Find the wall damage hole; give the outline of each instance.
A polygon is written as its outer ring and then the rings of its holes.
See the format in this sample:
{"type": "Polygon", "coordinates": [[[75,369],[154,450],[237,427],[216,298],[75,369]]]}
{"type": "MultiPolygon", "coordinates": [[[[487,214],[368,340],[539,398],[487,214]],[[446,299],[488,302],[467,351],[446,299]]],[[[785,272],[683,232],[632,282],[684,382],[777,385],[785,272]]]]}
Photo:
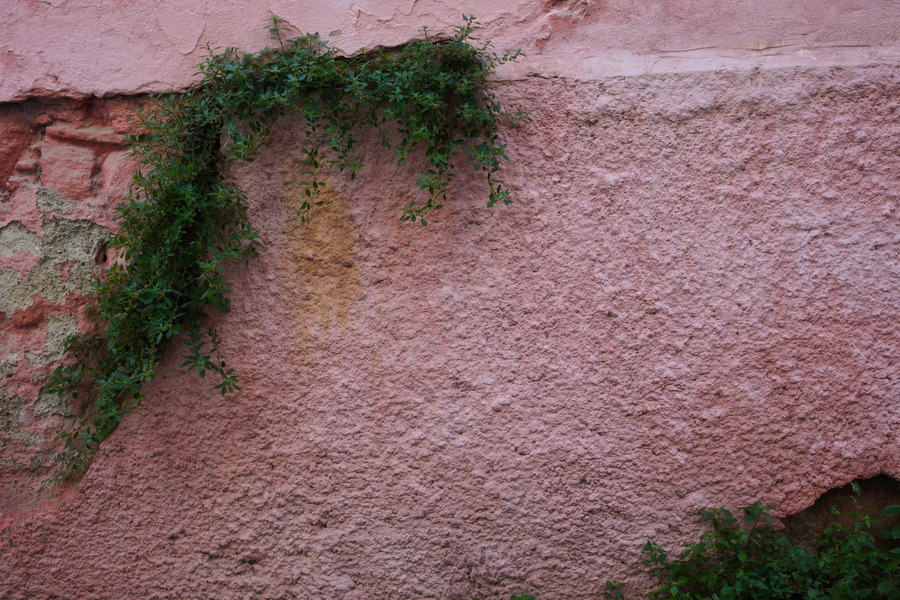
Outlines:
{"type": "Polygon", "coordinates": [[[861,491],[860,495],[855,495],[851,484],[828,491],[818,498],[812,506],[784,519],[784,535],[793,542],[809,550],[814,550],[825,529],[839,523],[851,529],[858,519],[857,515],[867,516],[879,522],[879,527],[874,530],[876,545],[886,550],[900,546],[900,540],[884,539],[878,536],[880,531],[900,526],[900,515],[891,517],[882,517],[885,507],[892,505],[900,505],[900,482],[886,475],[882,474],[870,479],[856,481],[861,491]],[[840,514],[833,514],[832,507],[836,508],[840,514]]]}
{"type": "Polygon", "coordinates": [[[108,258],[107,245],[104,241],[99,247],[95,259],[95,264],[100,267],[108,267],[108,258]]]}

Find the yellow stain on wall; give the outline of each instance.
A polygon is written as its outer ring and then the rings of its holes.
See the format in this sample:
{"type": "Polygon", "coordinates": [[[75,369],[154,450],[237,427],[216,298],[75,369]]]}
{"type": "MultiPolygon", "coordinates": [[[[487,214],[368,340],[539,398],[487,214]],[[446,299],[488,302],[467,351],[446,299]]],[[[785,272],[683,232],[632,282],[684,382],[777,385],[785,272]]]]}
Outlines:
{"type": "Polygon", "coordinates": [[[361,308],[364,291],[354,258],[354,246],[356,239],[355,223],[346,199],[335,192],[331,186],[326,186],[318,198],[326,203],[312,209],[309,222],[303,223],[297,212],[301,203],[304,187],[300,182],[305,167],[299,159],[292,169],[282,172],[283,196],[290,209],[286,230],[288,238],[286,259],[289,263],[286,270],[291,276],[296,295],[295,323],[301,352],[307,360],[315,360],[316,349],[335,344],[342,347],[344,334],[350,329],[354,317],[361,308]]]}

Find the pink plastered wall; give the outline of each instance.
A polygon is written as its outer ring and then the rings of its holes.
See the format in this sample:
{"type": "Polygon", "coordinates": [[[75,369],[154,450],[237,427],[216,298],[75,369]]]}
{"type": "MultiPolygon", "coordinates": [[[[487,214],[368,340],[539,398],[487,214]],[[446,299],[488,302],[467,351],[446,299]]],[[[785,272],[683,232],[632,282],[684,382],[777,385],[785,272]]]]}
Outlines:
{"type": "Polygon", "coordinates": [[[900,386],[896,360],[900,338],[900,61],[895,2],[573,2],[242,2],[96,2],[36,0],[8,4],[0,54],[0,310],[0,598],[504,598],[521,591],[546,599],[598,598],[606,578],[624,580],[632,591],[648,585],[638,561],[648,538],[675,548],[700,532],[697,509],[763,500],[789,515],[852,478],[900,474],[900,386]],[[183,371],[177,347],[167,357],[142,406],[105,442],[84,479],[61,485],[52,479],[66,455],[53,432],[71,420],[71,408],[41,390],[66,334],[89,326],[83,308],[91,276],[111,260],[103,246],[134,165],[126,153],[127,113],[145,92],[187,89],[206,42],[255,49],[267,44],[265,20],[274,13],[348,51],[409,41],[425,24],[435,36],[456,26],[460,12],[478,14],[498,49],[523,47],[529,56],[497,74],[495,93],[507,105],[533,111],[534,123],[505,134],[511,159],[504,174],[515,204],[486,209],[486,187],[477,174],[462,168],[450,201],[424,228],[398,222],[399,210],[417,195],[415,165],[398,166],[373,136],[362,148],[364,169],[353,183],[333,173],[325,206],[305,225],[296,214],[302,122],[286,117],[260,159],[234,168],[266,241],[262,257],[247,268],[232,268],[233,311],[218,317],[225,356],[241,375],[242,392],[223,398],[209,383],[183,371]]]}

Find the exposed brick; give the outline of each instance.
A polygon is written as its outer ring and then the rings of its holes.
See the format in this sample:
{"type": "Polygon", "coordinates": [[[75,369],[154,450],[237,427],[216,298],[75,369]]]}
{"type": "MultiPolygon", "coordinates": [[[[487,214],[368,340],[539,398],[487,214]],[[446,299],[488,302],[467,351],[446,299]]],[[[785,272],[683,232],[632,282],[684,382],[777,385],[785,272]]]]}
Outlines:
{"type": "Polygon", "coordinates": [[[58,138],[46,137],[42,147],[42,182],[44,186],[52,188],[60,192],[65,197],[76,200],[81,200],[91,195],[91,178],[97,159],[95,151],[88,147],[72,145],[58,138]]]}
{"type": "Polygon", "coordinates": [[[132,178],[137,166],[133,158],[126,151],[109,153],[104,160],[101,171],[103,180],[103,188],[111,202],[116,203],[128,195],[130,185],[132,178]]]}
{"type": "Polygon", "coordinates": [[[53,122],[53,117],[46,113],[41,113],[35,117],[32,123],[33,126],[38,127],[49,125],[53,122]]]}
{"type": "Polygon", "coordinates": [[[94,111],[94,117],[105,123],[109,123],[115,132],[121,134],[136,133],[136,127],[134,111],[142,105],[141,100],[133,98],[115,98],[96,105],[94,111]]]}
{"type": "Polygon", "coordinates": [[[109,128],[96,126],[82,127],[76,127],[67,124],[48,126],[45,133],[51,137],[70,142],[80,142],[90,144],[103,144],[122,145],[125,141],[123,136],[109,128]]]}
{"type": "Polygon", "coordinates": [[[19,154],[19,159],[14,168],[15,173],[11,178],[16,178],[16,175],[37,173],[40,163],[40,154],[38,146],[32,145],[26,148],[19,154]]]}
{"type": "Polygon", "coordinates": [[[24,115],[21,111],[0,109],[0,188],[4,187],[12,174],[21,155],[28,147],[31,141],[32,135],[24,115]]]}

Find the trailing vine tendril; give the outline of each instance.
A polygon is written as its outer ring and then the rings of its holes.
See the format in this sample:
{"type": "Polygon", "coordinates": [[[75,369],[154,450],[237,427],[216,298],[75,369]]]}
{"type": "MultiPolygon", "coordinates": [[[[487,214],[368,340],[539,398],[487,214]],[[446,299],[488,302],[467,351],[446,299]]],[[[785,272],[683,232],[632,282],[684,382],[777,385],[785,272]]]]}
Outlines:
{"type": "Polygon", "coordinates": [[[245,263],[258,255],[260,236],[248,219],[247,197],[224,177],[233,162],[252,161],[283,114],[298,111],[305,120],[305,188],[299,212],[305,220],[320,201],[322,168],[337,168],[354,178],[361,165],[355,152],[361,127],[376,128],[385,147],[393,146],[388,127],[394,128],[396,158],[402,163],[416,148],[421,148],[429,166],[417,178],[425,202],[405,206],[399,219],[427,224],[427,219],[446,199],[456,156],[464,156],[474,169],[487,175],[488,204],[509,203],[508,192],[496,175],[507,152],[498,138],[498,127],[528,121],[527,114],[506,111],[489,90],[488,77],[496,66],[519,57],[519,52],[493,54],[487,44],[473,45],[472,35],[479,24],[469,16],[448,40],[416,40],[397,50],[384,49],[343,57],[312,34],[290,38],[287,25],[275,16],[270,27],[277,46],[251,54],[232,47],[210,55],[199,67],[200,85],[189,93],[155,97],[138,114],[138,132],[129,141],[143,167],[134,177],[131,194],[119,208],[121,229],[110,245],[121,250],[125,264],[115,264],[96,285],[93,312],[97,326],[92,332],[69,339],[67,359],[51,376],[51,390],[77,398],[82,408],[82,420],[61,436],[84,451],[83,469],[98,445],[113,432],[125,414],[137,407],[167,345],[178,337],[188,346],[184,365],[202,376],[213,373],[223,394],[239,389],[236,373],[219,357],[217,332],[206,315],[210,307],[227,312],[230,292],[224,266],[235,261],[245,263]]]}

